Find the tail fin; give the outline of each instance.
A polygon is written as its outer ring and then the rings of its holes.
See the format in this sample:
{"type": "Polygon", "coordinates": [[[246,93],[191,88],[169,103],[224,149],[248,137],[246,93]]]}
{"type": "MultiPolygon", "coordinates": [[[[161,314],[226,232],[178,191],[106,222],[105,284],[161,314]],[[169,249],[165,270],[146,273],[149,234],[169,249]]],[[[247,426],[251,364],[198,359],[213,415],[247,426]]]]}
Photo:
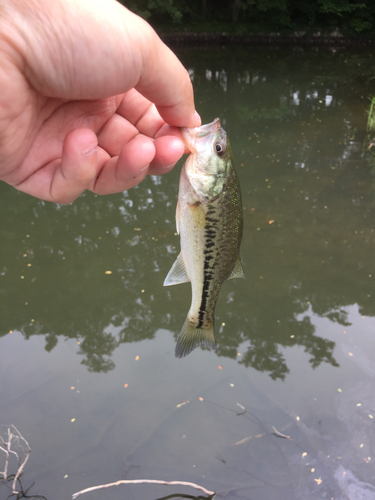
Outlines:
{"type": "Polygon", "coordinates": [[[216,351],[216,345],[214,333],[213,323],[210,328],[199,328],[194,324],[189,322],[188,318],[187,318],[179,335],[176,346],[175,351],[175,356],[179,358],[185,357],[193,350],[200,345],[211,349],[216,351]]]}

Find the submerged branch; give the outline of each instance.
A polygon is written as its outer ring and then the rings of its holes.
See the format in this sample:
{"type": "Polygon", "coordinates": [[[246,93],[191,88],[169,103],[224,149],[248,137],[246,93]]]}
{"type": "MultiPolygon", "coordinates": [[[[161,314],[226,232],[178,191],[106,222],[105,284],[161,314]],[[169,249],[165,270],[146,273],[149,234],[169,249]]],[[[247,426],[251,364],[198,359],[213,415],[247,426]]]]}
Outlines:
{"type": "Polygon", "coordinates": [[[119,485],[124,484],[149,484],[170,485],[174,485],[187,486],[203,491],[208,497],[212,498],[216,493],[201,486],[191,482],[177,481],[166,481],[158,480],[140,479],[137,480],[120,480],[116,482],[92,487],[85,489],[73,494],[72,499],[74,500],[81,494],[100,489],[119,485]]]}
{"type": "Polygon", "coordinates": [[[14,477],[12,487],[12,494],[17,494],[20,492],[16,490],[16,484],[21,475],[26,464],[29,458],[31,451],[29,444],[26,440],[14,425],[10,425],[7,430],[7,440],[0,436],[0,449],[5,455],[5,461],[4,470],[0,472],[0,476],[3,476],[4,479],[7,479],[8,475],[8,467],[11,454],[15,456],[18,462],[18,469],[14,477]],[[18,447],[22,442],[26,450],[25,456],[22,462],[17,452],[12,449],[12,445],[15,441],[18,447]]]}

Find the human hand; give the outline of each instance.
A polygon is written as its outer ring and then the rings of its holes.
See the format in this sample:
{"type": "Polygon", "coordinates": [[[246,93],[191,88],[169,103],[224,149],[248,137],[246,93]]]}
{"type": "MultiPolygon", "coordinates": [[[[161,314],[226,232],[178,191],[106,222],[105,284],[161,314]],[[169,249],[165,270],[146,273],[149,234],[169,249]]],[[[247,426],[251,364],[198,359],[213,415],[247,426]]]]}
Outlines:
{"type": "Polygon", "coordinates": [[[117,193],[138,184],[148,174],[161,174],[169,171],[186,150],[178,128],[200,126],[200,118],[195,112],[192,86],[187,72],[177,58],[163,43],[147,23],[113,0],[4,0],[0,7],[0,179],[29,194],[46,200],[61,203],[73,202],[86,188],[100,194],[117,193]]]}

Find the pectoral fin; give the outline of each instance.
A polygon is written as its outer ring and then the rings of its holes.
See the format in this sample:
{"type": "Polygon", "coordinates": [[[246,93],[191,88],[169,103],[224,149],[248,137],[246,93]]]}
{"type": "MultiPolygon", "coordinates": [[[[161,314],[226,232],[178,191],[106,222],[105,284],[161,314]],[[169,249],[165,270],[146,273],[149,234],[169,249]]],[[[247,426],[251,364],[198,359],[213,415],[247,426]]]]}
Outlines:
{"type": "Polygon", "coordinates": [[[238,256],[236,263],[232,272],[228,279],[237,278],[242,278],[246,279],[246,277],[244,273],[242,264],[240,256],[238,256]]]}
{"type": "Polygon", "coordinates": [[[205,227],[206,223],[206,215],[199,201],[197,201],[189,205],[189,207],[192,219],[196,228],[201,230],[205,227]]]}
{"type": "Polygon", "coordinates": [[[182,254],[180,253],[171,268],[164,282],[164,286],[169,286],[186,282],[189,282],[190,280],[186,272],[185,266],[182,258],[182,254]]]}
{"type": "Polygon", "coordinates": [[[180,232],[180,216],[181,210],[180,203],[181,202],[177,201],[176,210],[176,217],[175,215],[176,221],[176,227],[177,233],[179,236],[180,232]]]}

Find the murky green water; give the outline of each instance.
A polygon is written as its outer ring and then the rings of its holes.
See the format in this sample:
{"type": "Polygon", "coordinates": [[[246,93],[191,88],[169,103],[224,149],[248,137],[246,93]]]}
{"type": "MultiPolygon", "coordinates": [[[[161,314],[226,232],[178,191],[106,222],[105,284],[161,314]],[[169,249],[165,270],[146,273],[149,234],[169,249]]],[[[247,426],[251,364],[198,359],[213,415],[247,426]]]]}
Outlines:
{"type": "MultiPolygon", "coordinates": [[[[197,107],[205,123],[220,115],[231,140],[243,194],[245,225],[242,256],[247,279],[224,283],[216,310],[217,353],[199,349],[183,360],[174,359],[174,345],[190,304],[190,285],[162,288],[163,281],[180,248],[174,221],[179,167],[166,177],[151,177],[130,192],[99,198],[88,192],[68,207],[39,202],[0,183],[0,425],[14,424],[32,448],[21,482],[28,495],[42,495],[49,500],[71,498],[72,493],[94,485],[139,478],[192,481],[218,492],[216,498],[264,500],[374,499],[375,491],[375,176],[362,153],[370,95],[375,94],[375,61],[370,53],[327,49],[313,50],[248,47],[176,50],[194,80],[197,107]],[[273,435],[273,428],[293,439],[273,435]]],[[[199,496],[199,492],[188,488],[139,485],[119,486],[83,495],[88,499],[153,499],[180,493],[199,496]]],[[[10,495],[9,483],[0,485],[1,499],[10,495]]],[[[9,462],[9,473],[16,473],[16,462],[9,462]]],[[[6,460],[0,449],[0,471],[6,460]]],[[[14,442],[15,450],[22,454],[21,445],[14,442]]]]}

